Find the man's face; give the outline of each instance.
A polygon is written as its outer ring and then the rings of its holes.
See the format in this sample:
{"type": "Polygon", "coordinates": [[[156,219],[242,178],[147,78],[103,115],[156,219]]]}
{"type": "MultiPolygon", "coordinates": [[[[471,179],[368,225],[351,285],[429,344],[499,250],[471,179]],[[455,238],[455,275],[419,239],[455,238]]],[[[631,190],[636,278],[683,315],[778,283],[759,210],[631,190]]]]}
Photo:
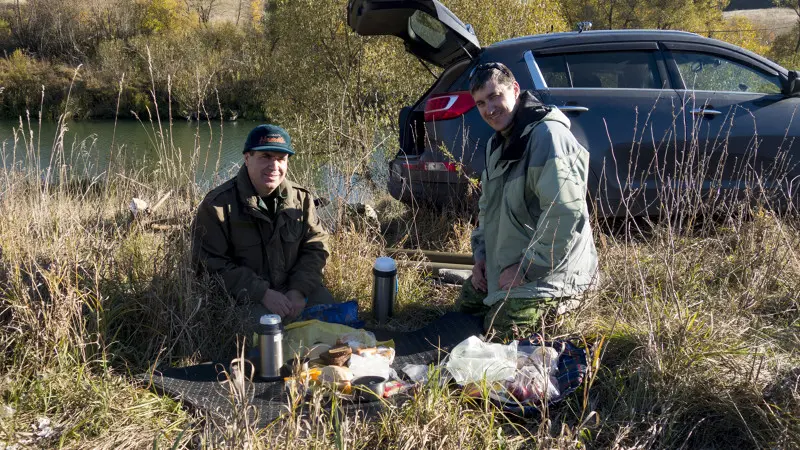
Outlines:
{"type": "Polygon", "coordinates": [[[516,81],[511,85],[505,85],[497,84],[494,80],[490,80],[483,86],[471,94],[482,117],[495,131],[501,131],[509,127],[512,123],[514,110],[520,93],[520,87],[516,81]]]}
{"type": "Polygon", "coordinates": [[[288,167],[288,154],[283,152],[261,151],[245,152],[245,164],[251,181],[259,196],[266,196],[273,192],[285,179],[288,167]]]}

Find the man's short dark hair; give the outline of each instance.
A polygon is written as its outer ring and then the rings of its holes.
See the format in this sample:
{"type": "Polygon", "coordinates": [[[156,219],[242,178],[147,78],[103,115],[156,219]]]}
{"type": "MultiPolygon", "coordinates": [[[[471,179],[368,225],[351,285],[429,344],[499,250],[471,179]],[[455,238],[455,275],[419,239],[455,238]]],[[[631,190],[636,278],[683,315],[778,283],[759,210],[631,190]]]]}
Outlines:
{"type": "Polygon", "coordinates": [[[516,80],[513,74],[508,67],[501,63],[497,62],[493,62],[477,65],[470,76],[469,92],[473,93],[482,88],[490,81],[494,81],[496,84],[504,86],[512,86],[516,80]]]}

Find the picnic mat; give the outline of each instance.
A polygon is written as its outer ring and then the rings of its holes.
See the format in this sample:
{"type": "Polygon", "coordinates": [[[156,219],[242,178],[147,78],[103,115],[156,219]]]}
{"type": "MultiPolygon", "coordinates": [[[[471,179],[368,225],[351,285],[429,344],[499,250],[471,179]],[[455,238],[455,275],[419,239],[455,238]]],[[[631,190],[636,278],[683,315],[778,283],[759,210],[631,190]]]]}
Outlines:
{"type": "MultiPolygon", "coordinates": [[[[186,406],[212,415],[218,418],[230,417],[234,414],[228,387],[219,382],[224,379],[219,373],[223,367],[230,372],[227,365],[210,362],[193,366],[156,371],[152,375],[145,373],[134,377],[147,383],[157,392],[183,402],[186,406]]],[[[392,366],[398,370],[409,364],[425,364],[436,363],[453,347],[468,337],[482,333],[482,320],[471,315],[455,312],[450,312],[424,327],[413,332],[391,332],[383,330],[372,330],[378,340],[394,339],[396,356],[392,366]]],[[[287,411],[283,382],[265,382],[257,380],[253,382],[253,397],[250,404],[258,410],[258,426],[264,426],[271,422],[287,411]]],[[[345,412],[358,410],[370,415],[384,406],[382,402],[370,402],[366,403],[342,403],[345,412]]]]}

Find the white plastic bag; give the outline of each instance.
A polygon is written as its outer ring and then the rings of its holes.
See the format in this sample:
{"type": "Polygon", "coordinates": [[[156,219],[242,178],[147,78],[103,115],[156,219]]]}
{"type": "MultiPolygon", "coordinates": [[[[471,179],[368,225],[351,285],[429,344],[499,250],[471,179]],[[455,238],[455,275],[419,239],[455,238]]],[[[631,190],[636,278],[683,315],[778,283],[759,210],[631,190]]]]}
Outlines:
{"type": "Polygon", "coordinates": [[[388,380],[391,378],[392,371],[389,360],[379,355],[369,355],[363,356],[355,354],[351,355],[349,369],[352,371],[355,378],[366,376],[377,376],[382,377],[388,380]]]}
{"type": "Polygon", "coordinates": [[[485,379],[488,383],[509,380],[513,380],[516,371],[517,355],[517,342],[515,341],[508,345],[482,342],[477,336],[471,336],[457,345],[452,351],[445,366],[458,384],[477,383],[485,379]]]}
{"type": "Polygon", "coordinates": [[[425,365],[406,364],[402,369],[404,373],[408,376],[411,381],[424,383],[427,382],[428,376],[429,366],[425,365]]]}
{"type": "Polygon", "coordinates": [[[557,373],[558,367],[557,367],[560,354],[557,350],[552,347],[546,346],[535,347],[530,357],[531,361],[538,366],[546,369],[548,375],[553,375],[557,373]]]}

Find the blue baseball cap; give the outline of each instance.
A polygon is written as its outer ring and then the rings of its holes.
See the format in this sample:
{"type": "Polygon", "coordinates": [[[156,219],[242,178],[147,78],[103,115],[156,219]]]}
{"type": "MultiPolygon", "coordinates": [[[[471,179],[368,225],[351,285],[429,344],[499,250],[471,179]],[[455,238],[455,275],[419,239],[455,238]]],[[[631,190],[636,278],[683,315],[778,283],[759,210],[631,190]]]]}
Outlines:
{"type": "Polygon", "coordinates": [[[243,153],[251,151],[270,151],[288,153],[290,156],[296,154],[291,145],[291,140],[289,134],[282,128],[276,125],[268,124],[264,124],[256,127],[249,133],[244,145],[243,153]]]}

